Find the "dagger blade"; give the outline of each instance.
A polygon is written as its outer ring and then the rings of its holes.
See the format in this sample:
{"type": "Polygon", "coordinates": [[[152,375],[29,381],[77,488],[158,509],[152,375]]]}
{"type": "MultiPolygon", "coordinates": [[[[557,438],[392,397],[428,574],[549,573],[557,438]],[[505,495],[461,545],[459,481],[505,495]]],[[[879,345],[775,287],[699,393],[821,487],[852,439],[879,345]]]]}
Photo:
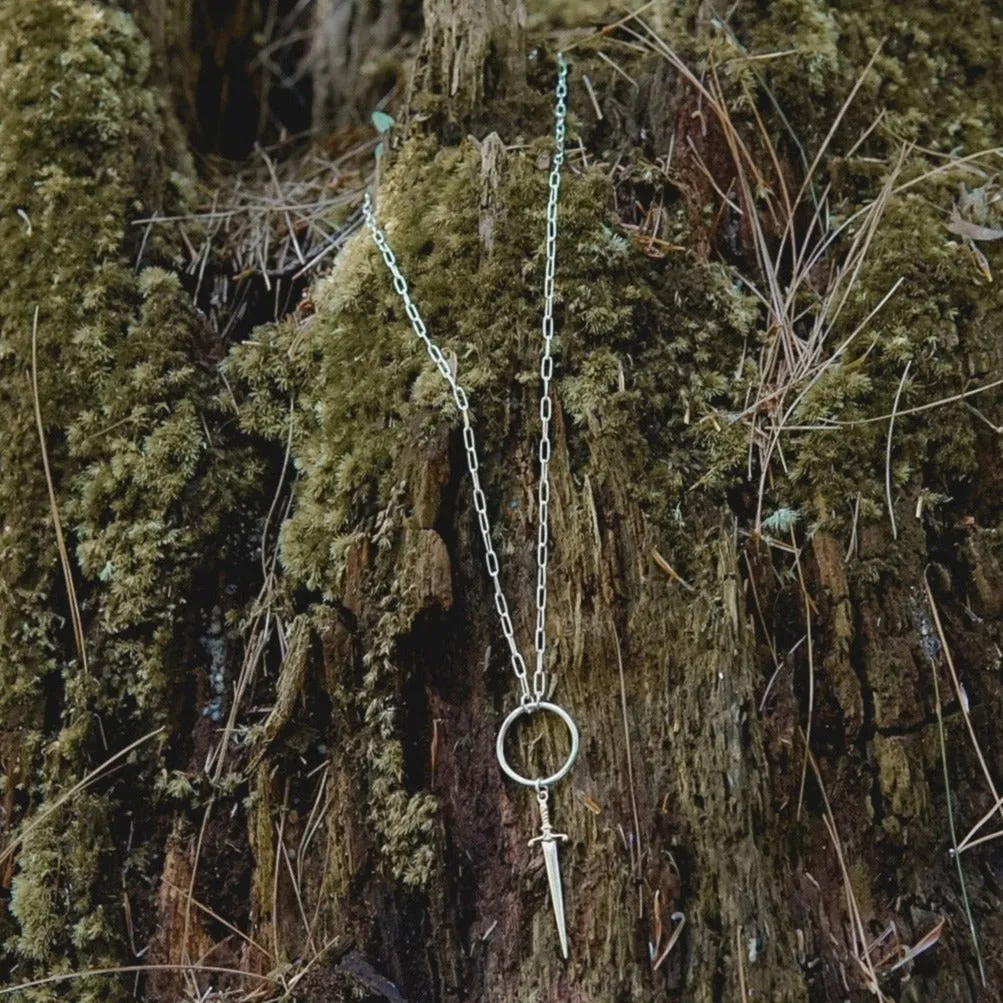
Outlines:
{"type": "Polygon", "coordinates": [[[563,957],[568,960],[568,943],[564,911],[564,905],[557,842],[553,839],[546,839],[542,841],[542,846],[548,881],[563,957]]]}

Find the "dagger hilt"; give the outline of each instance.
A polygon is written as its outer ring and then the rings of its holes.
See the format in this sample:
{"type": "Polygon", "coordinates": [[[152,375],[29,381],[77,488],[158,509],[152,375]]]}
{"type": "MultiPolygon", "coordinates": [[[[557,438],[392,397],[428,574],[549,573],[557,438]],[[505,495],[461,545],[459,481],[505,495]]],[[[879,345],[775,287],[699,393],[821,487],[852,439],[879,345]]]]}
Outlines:
{"type": "Polygon", "coordinates": [[[547,789],[541,786],[536,789],[541,816],[541,835],[534,837],[528,842],[529,846],[539,843],[552,843],[558,840],[567,841],[569,837],[563,833],[555,833],[550,820],[547,789]]]}

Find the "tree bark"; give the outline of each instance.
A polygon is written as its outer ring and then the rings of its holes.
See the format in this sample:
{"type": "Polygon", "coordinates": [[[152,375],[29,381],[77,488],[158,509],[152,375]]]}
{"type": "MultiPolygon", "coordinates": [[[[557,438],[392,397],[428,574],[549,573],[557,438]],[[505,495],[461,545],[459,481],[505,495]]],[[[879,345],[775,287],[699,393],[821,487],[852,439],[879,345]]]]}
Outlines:
{"type": "MultiPolygon", "coordinates": [[[[194,169],[179,137],[190,5],[8,0],[0,9],[0,240],[9,274],[0,298],[0,888],[0,975],[23,1001],[211,998],[228,993],[303,1000],[656,1001],[1002,1000],[999,843],[948,853],[997,803],[1003,752],[997,729],[1003,581],[999,537],[1001,326],[998,165],[976,154],[1000,134],[1001,26],[988,3],[780,4],[719,19],[700,4],[655,4],[649,33],[638,20],[594,34],[593,10],[548,9],[528,37],[523,4],[429,0],[406,121],[386,139],[373,201],[416,304],[469,392],[501,576],[523,651],[531,649],[535,614],[540,322],[554,71],[544,27],[572,23],[569,147],[559,214],[547,669],[583,736],[580,760],[550,798],[561,849],[571,960],[561,961],[539,849],[535,795],[504,780],[494,756],[497,727],[517,700],[487,581],[459,419],[365,231],[353,235],[295,313],[225,342],[192,303],[177,242],[131,220],[183,211],[194,169]],[[790,246],[819,252],[810,269],[790,246]]],[[[379,17],[367,4],[353,58],[334,66],[343,8],[317,4],[315,86],[327,124],[353,120],[354,72],[379,17]]],[[[532,723],[511,746],[526,770],[551,771],[567,752],[561,729],[532,723]]]]}
{"type": "Polygon", "coordinates": [[[522,0],[474,0],[458,3],[453,0],[424,0],[423,11],[425,24],[421,52],[414,81],[415,92],[423,98],[438,97],[449,119],[464,122],[493,99],[497,99],[525,80],[525,40],[526,10],[522,0]]]}

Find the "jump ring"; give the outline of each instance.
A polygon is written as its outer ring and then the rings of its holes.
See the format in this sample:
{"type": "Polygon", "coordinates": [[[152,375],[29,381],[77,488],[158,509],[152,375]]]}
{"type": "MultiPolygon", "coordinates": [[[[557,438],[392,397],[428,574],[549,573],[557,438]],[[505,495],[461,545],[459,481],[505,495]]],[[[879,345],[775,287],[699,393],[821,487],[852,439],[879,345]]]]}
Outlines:
{"type": "Polygon", "coordinates": [[[548,787],[556,783],[569,773],[576,760],[579,750],[579,732],[573,720],[566,710],[556,704],[541,701],[528,704],[520,704],[504,720],[499,730],[496,745],[496,752],[499,763],[503,771],[509,778],[522,785],[539,789],[548,787]],[[549,777],[531,779],[524,777],[515,771],[507,761],[504,746],[507,733],[516,720],[525,715],[531,715],[539,710],[548,711],[561,719],[567,727],[571,740],[571,750],[563,766],[555,773],[549,777]]]}

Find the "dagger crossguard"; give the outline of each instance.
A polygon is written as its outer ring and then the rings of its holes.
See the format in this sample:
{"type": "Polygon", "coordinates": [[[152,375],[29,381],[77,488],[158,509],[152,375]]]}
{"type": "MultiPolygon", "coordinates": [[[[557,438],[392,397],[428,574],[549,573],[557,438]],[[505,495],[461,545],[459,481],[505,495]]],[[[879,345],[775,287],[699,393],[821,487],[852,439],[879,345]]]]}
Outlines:
{"type": "Polygon", "coordinates": [[[555,833],[550,820],[548,800],[548,791],[541,786],[538,790],[538,800],[541,816],[541,834],[529,840],[528,845],[532,846],[538,843],[552,843],[558,840],[567,841],[569,837],[563,833],[555,833]]]}

